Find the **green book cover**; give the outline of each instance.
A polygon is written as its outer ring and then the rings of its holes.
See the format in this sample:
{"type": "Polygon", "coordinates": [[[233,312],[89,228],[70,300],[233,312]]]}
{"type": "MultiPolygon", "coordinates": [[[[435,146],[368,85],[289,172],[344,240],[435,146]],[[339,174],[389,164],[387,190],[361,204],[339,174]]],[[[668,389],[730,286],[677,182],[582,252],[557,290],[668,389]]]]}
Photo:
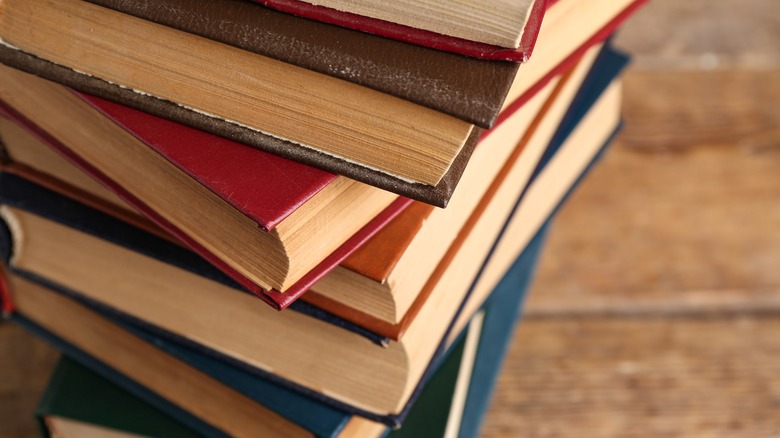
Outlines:
{"type": "Polygon", "coordinates": [[[37,411],[37,415],[43,436],[48,437],[49,433],[44,417],[53,416],[141,435],[172,437],[197,437],[201,436],[187,428],[160,411],[142,401],[118,386],[79,364],[63,356],[54,371],[37,411]]]}
{"type": "Polygon", "coordinates": [[[387,438],[426,437],[443,437],[450,412],[455,386],[460,370],[465,344],[465,335],[452,348],[447,358],[427,383],[405,420],[403,426],[399,429],[391,431],[387,438]]]}

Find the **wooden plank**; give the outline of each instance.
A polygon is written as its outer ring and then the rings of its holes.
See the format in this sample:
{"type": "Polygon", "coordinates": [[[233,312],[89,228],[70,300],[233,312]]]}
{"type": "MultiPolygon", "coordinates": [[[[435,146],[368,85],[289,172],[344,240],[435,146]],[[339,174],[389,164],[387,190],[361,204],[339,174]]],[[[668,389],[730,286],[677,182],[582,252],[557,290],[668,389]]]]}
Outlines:
{"type": "Polygon", "coordinates": [[[483,430],[484,437],[777,437],[780,429],[780,317],[701,318],[564,318],[532,319],[524,322],[518,331],[483,430]]]}
{"type": "Polygon", "coordinates": [[[667,70],[729,68],[775,68],[780,65],[780,2],[773,0],[652,0],[618,33],[617,44],[630,49],[636,56],[636,65],[643,69],[663,69],[667,70]]]}
{"type": "Polygon", "coordinates": [[[634,69],[625,74],[625,104],[624,111],[627,123],[622,139],[628,147],[656,151],[680,152],[693,148],[721,146],[736,148],[747,154],[767,153],[778,148],[777,139],[780,135],[780,115],[777,104],[780,93],[780,68],[768,70],[732,70],[710,71],[651,72],[634,69]]]}
{"type": "Polygon", "coordinates": [[[20,327],[9,322],[0,320],[0,380],[0,437],[31,437],[37,435],[37,426],[34,420],[34,412],[52,369],[59,355],[55,350],[43,341],[27,333],[20,327]]]}
{"type": "Polygon", "coordinates": [[[627,127],[619,142],[562,211],[554,225],[528,307],[529,317],[518,331],[482,436],[695,437],[780,437],[780,269],[780,207],[780,156],[779,75],[773,70],[690,72],[671,73],[634,70],[625,76],[625,110],[627,127]]]}

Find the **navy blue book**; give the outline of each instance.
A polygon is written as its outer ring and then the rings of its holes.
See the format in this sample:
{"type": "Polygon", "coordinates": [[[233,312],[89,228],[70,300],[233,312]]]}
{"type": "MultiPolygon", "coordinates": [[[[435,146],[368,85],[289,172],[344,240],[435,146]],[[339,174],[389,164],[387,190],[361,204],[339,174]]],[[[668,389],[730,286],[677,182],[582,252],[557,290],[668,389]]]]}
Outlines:
{"type": "MultiPolygon", "coordinates": [[[[287,378],[284,369],[264,368],[238,357],[223,354],[214,344],[190,339],[159,325],[151,324],[136,314],[105,304],[102,299],[120,295],[104,285],[90,284],[82,288],[69,287],[50,277],[50,272],[28,263],[35,251],[26,247],[10,259],[10,268],[17,275],[47,286],[122,325],[125,330],[150,340],[179,359],[292,422],[318,435],[333,436],[354,414],[397,427],[409,413],[416,398],[435,369],[464,320],[480,306],[482,300],[471,296],[474,290],[492,289],[526,243],[519,243],[518,236],[528,242],[578,177],[616,129],[618,101],[612,81],[626,62],[625,57],[605,49],[588,76],[536,172],[537,177],[517,200],[480,269],[471,283],[469,290],[442,338],[436,341],[435,351],[417,383],[410,387],[408,400],[398,412],[380,413],[287,378]],[[559,170],[572,168],[572,162],[581,163],[568,172],[572,180],[558,196],[547,195],[548,180],[558,180],[559,170]],[[524,198],[535,199],[545,197],[548,204],[521,202],[524,198]],[[537,206],[526,215],[522,210],[537,206]],[[317,408],[318,415],[309,415],[317,408]]],[[[168,275],[198,284],[193,278],[209,278],[186,274],[188,260],[180,258],[179,248],[169,242],[155,242],[155,236],[147,236],[137,230],[133,233],[117,232],[117,221],[5,173],[0,178],[0,198],[5,205],[3,215],[15,232],[28,227],[65,233],[72,228],[89,237],[83,240],[63,239],[60,249],[70,255],[53,261],[75,269],[82,246],[132,248],[111,253],[123,262],[104,266],[104,272],[134,266],[128,262],[140,253],[159,265],[164,260],[168,275]]],[[[373,343],[363,335],[303,314],[287,312],[283,318],[294,318],[296,324],[312,327],[311,336],[336,336],[373,357],[391,354],[393,345],[383,348],[373,343]]],[[[182,300],[199,299],[194,286],[182,300]]],[[[159,404],[177,405],[161,397],[159,404]]],[[[182,418],[187,416],[186,409],[179,408],[182,418]]],[[[26,314],[19,304],[21,321],[26,314]]],[[[328,360],[322,360],[322,368],[329,366],[328,360]]],[[[117,283],[127,277],[117,274],[117,283]]],[[[213,427],[215,435],[220,432],[220,427],[213,427]]],[[[258,324],[262,324],[265,318],[257,317],[258,324]]],[[[123,373],[114,371],[114,378],[123,373]]]]}
{"type": "MultiPolygon", "coordinates": [[[[488,384],[492,376],[485,373],[483,368],[487,365],[497,370],[503,356],[487,345],[508,343],[522,301],[528,288],[542,244],[544,232],[540,232],[523,253],[464,332],[452,345],[438,368],[422,391],[416,404],[410,411],[403,427],[393,431],[380,426],[353,424],[337,431],[338,436],[366,436],[364,432],[373,432],[398,438],[409,436],[443,436],[446,430],[458,431],[465,419],[482,416],[484,410],[463,409],[472,397],[470,387],[488,384]]],[[[55,432],[65,435],[72,428],[93,427],[97,433],[103,428],[148,436],[196,436],[211,435],[209,428],[199,423],[197,419],[185,418],[170,407],[162,407],[124,376],[113,375],[71,344],[49,333],[29,320],[21,318],[23,324],[56,344],[76,359],[63,359],[53,375],[38,411],[44,433],[55,432]]],[[[144,338],[160,348],[159,340],[144,338]]],[[[21,289],[26,287],[21,279],[21,289]]]]}

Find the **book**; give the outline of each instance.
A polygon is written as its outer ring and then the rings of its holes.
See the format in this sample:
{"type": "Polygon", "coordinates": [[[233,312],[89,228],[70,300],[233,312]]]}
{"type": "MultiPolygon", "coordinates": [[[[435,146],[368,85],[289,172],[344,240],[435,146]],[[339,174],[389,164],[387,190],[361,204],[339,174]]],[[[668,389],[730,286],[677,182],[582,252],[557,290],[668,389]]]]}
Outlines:
{"type": "MultiPolygon", "coordinates": [[[[208,134],[105,101],[100,109],[111,112],[112,119],[76,98],[64,87],[0,65],[0,111],[93,176],[144,215],[225,272],[244,287],[276,308],[283,309],[300,296],[313,281],[337,264],[411,202],[384,191],[341,177],[330,174],[208,134]],[[313,234],[327,228],[329,233],[319,233],[316,246],[308,244],[313,234]],[[218,161],[212,154],[220,150],[218,161]],[[346,206],[361,206],[354,211],[346,206]]],[[[27,155],[33,160],[40,155],[27,155]]]]}
{"type": "MultiPolygon", "coordinates": [[[[441,184],[447,185],[436,205],[443,205],[456,184],[464,163],[471,150],[479,131],[466,121],[448,119],[438,111],[425,115],[406,105],[407,101],[379,102],[388,95],[362,87],[345,89],[350,84],[307,70],[300,70],[239,49],[82,2],[71,3],[75,9],[66,11],[62,2],[51,8],[38,3],[13,0],[4,3],[5,35],[0,35],[7,44],[0,52],[4,63],[59,81],[77,89],[95,94],[283,155],[393,191],[418,185],[417,191],[434,190],[441,184]],[[106,32],[121,28],[134,35],[153,35],[152,27],[163,33],[165,38],[146,38],[137,44],[125,40],[121,48],[112,49],[103,59],[98,54],[103,46],[98,46],[90,57],[79,57],[71,50],[64,52],[55,47],[34,47],[24,42],[26,32],[36,27],[31,23],[23,23],[24,19],[43,20],[44,14],[59,14],[51,20],[69,23],[66,27],[87,39],[111,40],[99,36],[99,24],[107,26],[106,32]],[[122,72],[133,72],[129,61],[144,56],[154,56],[163,64],[171,64],[179,56],[191,56],[193,61],[209,64],[187,67],[187,71],[202,71],[214,76],[194,86],[192,77],[174,79],[178,86],[173,90],[163,89],[172,82],[157,75],[122,77],[122,72]],[[241,77],[246,80],[225,84],[225,77],[236,77],[236,72],[221,72],[210,61],[215,56],[197,56],[222,48],[231,51],[231,57],[245,54],[253,67],[241,77]],[[191,49],[165,54],[164,49],[175,46],[174,37],[186,39],[181,45],[191,49]],[[115,70],[109,62],[120,49],[129,51],[115,70]],[[380,125],[358,133],[351,121],[373,123],[380,125]],[[101,19],[74,21],[80,12],[101,15],[101,19]],[[206,91],[218,83],[225,85],[214,92],[226,92],[231,96],[217,96],[206,91]],[[275,93],[292,88],[292,98],[275,99],[275,93]],[[15,8],[36,8],[37,12],[14,14],[15,8]],[[166,47],[152,49],[147,45],[164,39],[166,47]],[[303,123],[293,122],[311,110],[322,114],[307,114],[303,123]],[[72,64],[87,59],[94,61],[92,66],[72,64]],[[284,84],[271,84],[272,78],[284,78],[284,84]],[[368,114],[364,111],[386,111],[393,114],[368,114]],[[126,20],[144,29],[131,30],[126,20]],[[302,105],[301,109],[285,108],[286,104],[302,105]],[[296,89],[306,89],[304,96],[296,96],[296,89]],[[104,13],[118,20],[113,26],[104,13]],[[400,148],[391,153],[388,148],[395,148],[388,139],[400,148]],[[261,83],[256,76],[266,70],[261,83]],[[206,45],[194,51],[194,43],[206,45]],[[411,137],[423,140],[416,145],[411,137]],[[435,156],[422,156],[435,150],[435,156]],[[38,57],[29,56],[26,52],[37,53],[38,57]],[[261,68],[253,63],[269,64],[261,68]],[[248,114],[231,114],[235,110],[248,114]]],[[[536,57],[533,69],[526,69],[516,87],[506,88],[505,98],[492,103],[494,118],[498,116],[502,101],[513,102],[504,109],[509,113],[535,92],[554,74],[578,57],[587,46],[607,35],[635,7],[628,1],[589,0],[589,4],[578,2],[564,8],[556,4],[550,10],[540,33],[539,48],[549,43],[546,57],[536,57]]],[[[68,39],[60,31],[56,37],[36,39],[46,45],[68,39]]],[[[180,68],[160,68],[169,74],[179,73],[185,64],[177,64],[180,68]]],[[[89,48],[89,42],[71,43],[67,47],[89,48]]],[[[147,70],[152,63],[145,61],[137,67],[147,70]]],[[[487,84],[484,78],[475,76],[474,81],[487,84]]],[[[486,100],[468,100],[483,105],[486,100]]],[[[238,68],[237,60],[228,67],[238,68]]],[[[403,87],[410,87],[404,76],[403,87]]],[[[456,89],[447,92],[459,96],[456,89]]]]}
{"type": "Polygon", "coordinates": [[[58,362],[52,374],[36,411],[36,416],[44,436],[72,437],[103,436],[119,436],[120,430],[130,436],[160,436],[199,437],[198,433],[184,426],[120,387],[67,357],[63,356],[58,362]]]}
{"type": "Polygon", "coordinates": [[[536,2],[532,0],[514,1],[503,1],[488,5],[476,2],[460,2],[455,5],[441,1],[433,1],[422,4],[414,2],[401,1],[389,4],[374,0],[359,2],[344,0],[313,0],[295,1],[265,0],[259,2],[275,8],[284,8],[291,11],[313,11],[308,14],[329,17],[335,16],[332,22],[339,18],[338,12],[347,15],[341,21],[346,22],[351,28],[366,29],[369,33],[375,28],[383,29],[375,21],[400,25],[405,29],[418,29],[463,40],[478,42],[488,45],[516,49],[520,47],[525,34],[534,32],[534,19],[539,19],[531,14],[535,8],[544,8],[546,2],[536,2]]]}
{"type": "MultiPolygon", "coordinates": [[[[465,334],[452,340],[452,345],[424,387],[401,428],[390,433],[390,436],[401,436],[448,427],[457,430],[459,417],[481,416],[482,412],[463,412],[463,402],[443,403],[442,397],[456,400],[465,396],[461,388],[473,378],[490,379],[479,370],[487,363],[499,367],[502,355],[492,354],[492,349],[482,348],[486,344],[507,342],[519,307],[533,272],[534,263],[541,246],[541,232],[510,271],[484,306],[484,310],[475,316],[465,334]],[[441,418],[449,423],[431,421],[430,413],[435,410],[441,418]]],[[[44,336],[92,371],[81,370],[81,381],[67,389],[68,382],[56,374],[41,404],[41,413],[99,425],[152,436],[161,436],[154,428],[159,416],[167,419],[162,423],[168,430],[180,424],[188,425],[193,430],[206,431],[197,419],[184,416],[174,407],[163,403],[133,381],[132,377],[114,372],[48,333],[42,333],[40,327],[33,327],[36,332],[44,336]],[[108,392],[112,402],[96,400],[92,385],[82,388],[84,377],[102,381],[97,396],[108,392]],[[138,415],[143,415],[145,422],[131,421],[138,415]],[[144,413],[134,414],[138,405],[144,413]],[[106,406],[111,406],[110,413],[103,412],[106,406]]],[[[343,415],[342,421],[332,422],[328,427],[311,425],[318,416],[310,404],[301,406],[302,401],[289,399],[285,407],[300,408],[297,420],[307,424],[316,436],[371,436],[365,433],[350,435],[350,430],[371,431],[373,435],[384,432],[386,427],[343,415]]],[[[166,340],[149,337],[147,341],[169,353],[166,340]]],[[[275,390],[266,388],[261,394],[267,398],[260,403],[268,403],[268,394],[275,390]]],[[[21,315],[18,320],[30,328],[32,323],[21,315]]],[[[211,368],[213,375],[223,378],[225,374],[211,368]]],[[[248,386],[234,383],[238,389],[248,386]]]]}
{"type": "MultiPolygon", "coordinates": [[[[306,386],[319,387],[313,382],[323,380],[322,390],[348,400],[352,398],[350,392],[357,390],[356,398],[370,397],[372,393],[360,388],[351,388],[345,382],[365,378],[365,366],[375,370],[392,368],[398,364],[398,357],[407,347],[391,345],[386,349],[369,342],[360,334],[296,312],[280,314],[263,312],[245,300],[252,298],[220,287],[215,294],[203,294],[206,288],[214,288],[213,282],[167,265],[162,265],[140,255],[69,229],[18,210],[3,212],[7,219],[16,221],[13,228],[37,239],[26,238],[27,243],[37,241],[44,244],[42,250],[58,256],[54,266],[45,267],[37,262],[30,264],[24,262],[39,259],[32,246],[19,247],[11,262],[15,270],[63,284],[75,293],[123,310],[127,320],[140,318],[174,334],[177,330],[160,323],[155,314],[175,325],[182,322],[188,325],[196,321],[200,328],[190,326],[191,334],[186,336],[191,342],[200,340],[204,330],[216,338],[203,341],[222,356],[237,348],[255,352],[249,356],[261,355],[273,363],[267,369],[274,369],[306,386]],[[310,375],[312,357],[295,358],[303,352],[312,352],[326,345],[332,350],[320,358],[330,364],[310,375]],[[176,318],[171,317],[173,309],[151,296],[139,299],[139,294],[151,293],[166,300],[172,295],[165,291],[166,285],[184,293],[176,298],[176,318]],[[100,292],[118,297],[122,296],[142,306],[126,308],[126,303],[116,303],[100,292]],[[120,281],[116,288],[102,283],[105,274],[120,281]],[[126,295],[124,289],[140,283],[147,285],[126,295]],[[208,307],[207,313],[196,313],[191,305],[208,307]],[[105,264],[94,264],[100,260],[85,260],[84,257],[107,260],[105,264]],[[284,346],[292,344],[297,345],[294,351],[284,346]],[[247,336],[248,333],[261,333],[263,336],[247,336]],[[122,260],[122,266],[116,266],[115,260],[122,260]],[[339,358],[329,356],[339,353],[339,358]],[[211,345],[215,339],[218,345],[211,345]]],[[[405,344],[419,344],[430,340],[406,337],[405,344]]],[[[259,357],[249,357],[250,362],[257,366],[259,357]]],[[[372,386],[384,386],[385,382],[372,382],[372,386]]],[[[32,199],[28,193],[26,198],[29,204],[32,199]]],[[[398,376],[395,370],[390,376],[398,376]]]]}
{"type": "Polygon", "coordinates": [[[143,320],[148,326],[204,346],[220,357],[239,359],[260,373],[272,370],[301,391],[341,406],[351,406],[371,418],[387,418],[399,413],[415,391],[415,383],[421,378],[447,332],[464,321],[456,320],[462,301],[451,297],[467,297],[469,304],[464,314],[474,314],[473,306],[482,302],[510,263],[533,235],[553,206],[615,129],[620,89],[613,85],[566,141],[556,158],[563,157],[546,174],[554,190],[534,182],[526,197],[535,191],[539,200],[527,207],[532,220],[525,220],[525,214],[512,217],[519,224],[511,237],[503,236],[506,242],[491,258],[496,267],[482,284],[469,293],[471,280],[480,271],[480,262],[491,252],[493,236],[501,235],[503,217],[513,210],[515,195],[512,189],[502,190],[488,208],[463,242],[462,249],[436,278],[434,288],[402,339],[383,349],[369,343],[361,336],[296,313],[269,313],[244,305],[245,294],[226,293],[225,287],[173,266],[163,264],[153,259],[8,205],[2,207],[3,217],[10,222],[17,244],[10,264],[13,270],[41,277],[87,299],[117,310],[129,320],[143,320]],[[293,344],[308,354],[301,356],[280,346],[293,344]],[[46,249],[35,250],[36,240],[22,238],[25,233],[36,236],[46,249]],[[269,334],[249,338],[241,334],[249,332],[269,334]],[[371,379],[378,372],[384,375],[383,379],[371,379]],[[553,196],[558,184],[565,189],[553,196]],[[579,157],[572,161],[568,156],[573,153],[579,157]],[[123,260],[120,265],[110,260],[123,260]],[[121,283],[111,278],[123,278],[121,283]]]}
{"type": "MultiPolygon", "coordinates": [[[[190,428],[121,386],[63,355],[53,372],[36,412],[43,435],[64,438],[95,436],[127,437],[134,436],[156,436],[199,437],[204,435],[195,428],[190,428]]],[[[448,419],[459,416],[460,407],[451,403],[457,384],[470,379],[478,345],[485,340],[479,331],[485,314],[479,313],[470,325],[467,334],[455,344],[429,381],[403,427],[390,432],[388,436],[412,436],[442,431],[448,426],[448,419]]],[[[333,429],[333,434],[314,433],[318,436],[363,437],[378,436],[385,431],[387,426],[365,421],[352,420],[333,429]]]]}
{"type": "MultiPolygon", "coordinates": [[[[361,6],[358,4],[342,5],[341,9],[316,2],[310,2],[295,0],[254,0],[258,3],[288,13],[413,44],[481,59],[523,62],[529,60],[548,1],[540,0],[510,5],[510,8],[520,9],[513,12],[523,15],[525,19],[510,23],[520,34],[516,45],[511,48],[479,41],[483,38],[469,39],[469,35],[450,28],[444,33],[436,31],[441,29],[441,23],[453,20],[460,21],[463,26],[471,25],[462,15],[457,17],[437,17],[436,26],[414,27],[395,21],[385,14],[385,19],[376,18],[375,14],[363,15],[357,10],[350,10],[350,6],[361,6]]],[[[406,10],[411,10],[412,16],[427,19],[419,5],[405,4],[406,10]]],[[[379,8],[387,8],[388,4],[378,4],[379,8]]],[[[468,14],[466,10],[459,11],[468,14]]]]}

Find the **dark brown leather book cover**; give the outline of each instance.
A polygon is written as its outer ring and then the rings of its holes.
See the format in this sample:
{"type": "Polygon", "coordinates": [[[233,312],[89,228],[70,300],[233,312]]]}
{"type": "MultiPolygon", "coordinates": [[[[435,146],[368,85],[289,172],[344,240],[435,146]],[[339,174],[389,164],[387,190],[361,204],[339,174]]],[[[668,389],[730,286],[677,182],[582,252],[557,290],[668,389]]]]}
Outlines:
{"type": "Polygon", "coordinates": [[[405,181],[382,172],[356,165],[332,156],[307,148],[303,148],[286,141],[182,107],[172,102],[136,92],[92,76],[87,75],[6,46],[0,44],[0,63],[62,84],[80,91],[131,107],[162,118],[173,120],[187,126],[256,147],[279,156],[360,181],[409,198],[441,207],[445,207],[460,178],[483,130],[475,128],[459,154],[437,186],[431,186],[405,181]]]}
{"type": "Polygon", "coordinates": [[[485,61],[414,45],[287,14],[244,0],[86,0],[93,3],[169,27],[197,35],[387,93],[459,118],[484,128],[490,127],[494,122],[518,70],[518,63],[485,61]]]}

